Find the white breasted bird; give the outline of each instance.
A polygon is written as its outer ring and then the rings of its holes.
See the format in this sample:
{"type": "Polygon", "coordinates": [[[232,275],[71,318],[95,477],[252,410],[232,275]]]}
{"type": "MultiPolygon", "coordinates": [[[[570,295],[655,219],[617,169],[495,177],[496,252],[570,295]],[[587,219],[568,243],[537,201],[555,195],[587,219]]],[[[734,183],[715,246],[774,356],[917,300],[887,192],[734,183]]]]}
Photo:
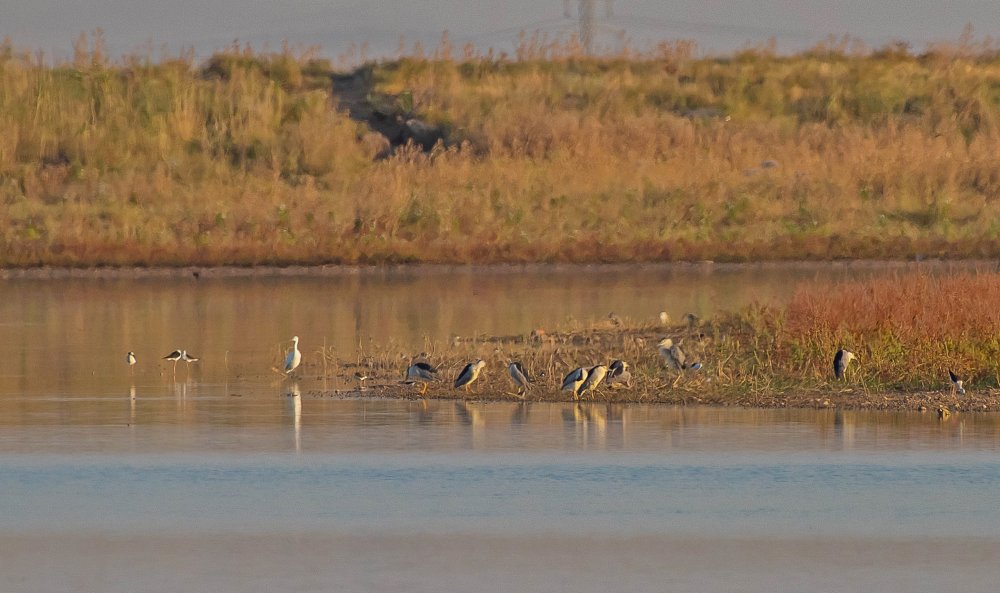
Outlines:
{"type": "Polygon", "coordinates": [[[412,363],[407,369],[405,383],[410,384],[420,383],[421,387],[420,396],[425,395],[428,388],[429,383],[436,381],[438,370],[427,362],[423,360],[412,363]]]}
{"type": "Polygon", "coordinates": [[[519,361],[512,361],[508,367],[508,373],[512,381],[515,385],[517,389],[517,395],[523,399],[530,388],[530,381],[522,365],[519,361]]]}
{"type": "Polygon", "coordinates": [[[588,370],[582,367],[580,367],[571,371],[565,377],[561,387],[561,391],[568,391],[572,392],[575,400],[579,398],[579,390],[587,378],[588,370]]]}
{"type": "Polygon", "coordinates": [[[483,360],[477,359],[464,367],[454,382],[455,389],[464,388],[467,393],[470,385],[477,380],[482,370],[487,365],[483,360]]]}
{"type": "Polygon", "coordinates": [[[609,369],[604,365],[597,365],[589,369],[585,380],[579,389],[579,396],[582,398],[588,391],[593,393],[605,378],[609,369]]]}
{"type": "Polygon", "coordinates": [[[845,349],[839,349],[836,353],[834,358],[833,365],[834,374],[836,379],[840,380],[844,379],[849,362],[857,357],[851,352],[845,349]]]}
{"type": "Polygon", "coordinates": [[[129,351],[126,357],[126,361],[129,366],[130,374],[134,374],[134,365],[136,364],[137,360],[133,351],[129,351]]]}
{"type": "Polygon", "coordinates": [[[298,336],[293,336],[292,341],[293,344],[291,349],[286,356],[282,369],[285,374],[289,374],[295,370],[300,365],[302,357],[301,353],[298,348],[299,339],[298,336]]]}
{"type": "Polygon", "coordinates": [[[958,394],[963,395],[966,393],[963,384],[963,380],[958,377],[954,372],[949,369],[949,375],[952,386],[952,391],[958,394]]]}
{"type": "Polygon", "coordinates": [[[604,382],[608,387],[615,388],[629,387],[631,383],[631,372],[628,370],[629,366],[627,362],[620,360],[613,360],[609,366],[607,375],[604,382]]]}

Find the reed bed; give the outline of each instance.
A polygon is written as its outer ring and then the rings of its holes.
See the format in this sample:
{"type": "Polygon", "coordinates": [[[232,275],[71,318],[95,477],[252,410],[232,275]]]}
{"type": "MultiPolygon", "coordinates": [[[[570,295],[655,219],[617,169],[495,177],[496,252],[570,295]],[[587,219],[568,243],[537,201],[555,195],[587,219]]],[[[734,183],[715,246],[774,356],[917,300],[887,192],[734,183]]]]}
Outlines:
{"type": "Polygon", "coordinates": [[[78,40],[73,61],[54,65],[5,44],[0,50],[0,266],[185,265],[327,263],[726,260],[996,256],[1000,246],[1000,52],[990,43],[964,42],[918,54],[897,46],[863,51],[828,43],[794,56],[779,56],[764,48],[721,57],[697,57],[690,43],[665,43],[652,52],[586,58],[577,49],[526,36],[515,55],[481,54],[449,47],[370,65],[369,100],[444,129],[447,142],[428,153],[406,146],[381,159],[385,141],[349,116],[331,89],[332,64],[307,51],[258,52],[235,46],[198,65],[186,54],[155,60],[140,55],[109,62],[99,37],[78,40]]]}
{"type": "MultiPolygon", "coordinates": [[[[956,410],[1000,410],[998,365],[1000,325],[1000,273],[985,272],[937,277],[909,273],[896,278],[846,282],[831,289],[800,285],[787,306],[779,308],[751,307],[702,322],[664,325],[616,318],[548,333],[536,331],[514,336],[466,336],[444,343],[427,342],[422,354],[440,370],[439,379],[428,391],[427,398],[496,400],[518,398],[506,366],[517,359],[536,381],[525,397],[529,401],[572,401],[572,394],[558,390],[565,375],[578,366],[589,367],[619,359],[629,362],[633,380],[627,389],[602,388],[584,398],[589,401],[733,405],[756,407],[846,407],[888,409],[916,409],[943,406],[956,410]],[[680,372],[667,368],[655,345],[665,336],[680,344],[690,362],[702,362],[702,369],[680,372]],[[480,357],[488,366],[470,393],[453,389],[451,384],[465,364],[480,357]],[[843,381],[833,378],[832,359],[838,348],[848,348],[858,355],[843,381]],[[960,397],[952,392],[948,377],[949,368],[964,378],[968,393],[960,397]]],[[[348,377],[342,394],[418,398],[418,386],[403,385],[405,369],[417,354],[390,344],[361,347],[352,358],[327,350],[309,357],[304,372],[308,378],[348,377]],[[363,392],[349,379],[355,372],[370,377],[363,392]]]]}

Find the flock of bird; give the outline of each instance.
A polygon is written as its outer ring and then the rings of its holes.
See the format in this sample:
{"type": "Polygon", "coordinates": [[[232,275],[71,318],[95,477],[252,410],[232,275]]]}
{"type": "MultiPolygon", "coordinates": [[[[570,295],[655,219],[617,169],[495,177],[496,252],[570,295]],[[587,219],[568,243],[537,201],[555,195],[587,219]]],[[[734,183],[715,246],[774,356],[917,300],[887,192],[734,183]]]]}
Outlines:
{"type": "MultiPolygon", "coordinates": [[[[591,367],[578,367],[569,372],[562,381],[560,391],[571,392],[575,400],[581,399],[588,393],[593,394],[601,384],[611,388],[631,387],[631,373],[627,362],[616,358],[608,365],[599,364],[591,367]]],[[[686,353],[670,338],[663,338],[657,344],[657,349],[666,366],[678,372],[674,385],[679,381],[684,371],[702,369],[702,362],[688,363],[686,353]]],[[[407,368],[404,383],[421,385],[420,396],[425,395],[430,384],[438,380],[438,371],[422,355],[407,368]]],[[[516,395],[524,400],[533,382],[519,361],[511,361],[508,366],[508,374],[516,389],[516,395]]],[[[454,388],[467,390],[476,381],[487,364],[481,358],[465,365],[454,381],[454,388]]],[[[834,356],[833,364],[834,378],[844,380],[849,363],[857,358],[855,354],[845,349],[839,349],[834,356]]],[[[291,374],[301,363],[302,355],[298,347],[299,337],[293,336],[291,349],[287,354],[280,371],[287,375],[291,374]]],[[[177,362],[193,363],[200,360],[183,349],[177,349],[162,358],[173,363],[173,371],[175,376],[177,362]]],[[[965,395],[962,379],[949,369],[949,377],[953,391],[965,395]]],[[[126,360],[131,372],[137,361],[134,352],[128,351],[126,360]]]]}

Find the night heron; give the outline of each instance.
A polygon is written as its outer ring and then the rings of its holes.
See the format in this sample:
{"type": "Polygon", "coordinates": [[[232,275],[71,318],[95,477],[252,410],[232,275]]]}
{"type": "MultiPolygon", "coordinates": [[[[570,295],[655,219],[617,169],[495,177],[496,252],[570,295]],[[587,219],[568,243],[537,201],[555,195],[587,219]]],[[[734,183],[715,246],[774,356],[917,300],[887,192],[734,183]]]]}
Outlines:
{"type": "Polygon", "coordinates": [[[679,345],[674,343],[672,339],[668,338],[663,338],[658,342],[657,347],[660,355],[664,360],[668,367],[678,371],[683,371],[685,368],[685,363],[686,357],[679,345]]]}
{"type": "Polygon", "coordinates": [[[631,372],[628,370],[629,364],[621,360],[613,360],[609,366],[607,375],[604,382],[608,387],[615,388],[629,387],[631,383],[631,372]]]}
{"type": "Polygon", "coordinates": [[[952,386],[952,391],[957,393],[961,395],[965,395],[965,390],[963,386],[963,380],[958,377],[954,372],[949,369],[949,375],[952,386]]]}
{"type": "Polygon", "coordinates": [[[839,380],[844,379],[847,367],[850,361],[856,358],[853,353],[845,349],[839,349],[835,355],[833,363],[835,378],[839,380]]]}
{"type": "Polygon", "coordinates": [[[129,366],[130,374],[134,374],[134,366],[137,361],[133,351],[129,351],[126,357],[126,361],[129,366]]]}
{"type": "Polygon", "coordinates": [[[486,364],[483,360],[479,359],[466,365],[454,382],[454,386],[456,389],[464,387],[466,392],[470,391],[468,386],[478,379],[480,373],[486,364]]]}
{"type": "Polygon", "coordinates": [[[291,349],[286,356],[282,370],[285,374],[289,374],[293,371],[300,365],[302,356],[298,348],[299,339],[298,336],[293,336],[292,341],[293,344],[291,349]]]}
{"type": "Polygon", "coordinates": [[[591,392],[593,394],[602,381],[605,379],[608,371],[608,367],[604,365],[596,365],[589,370],[585,380],[579,389],[579,396],[582,398],[587,391],[591,392]]]}
{"type": "Polygon", "coordinates": [[[511,379],[517,388],[517,395],[523,399],[530,388],[530,381],[521,363],[517,361],[512,361],[508,367],[508,372],[511,379]]]}
{"type": "Polygon", "coordinates": [[[573,370],[565,377],[561,387],[561,391],[570,391],[573,393],[574,399],[579,399],[579,391],[584,382],[586,381],[588,373],[587,369],[580,367],[573,370]]]}
{"type": "Polygon", "coordinates": [[[429,383],[436,381],[438,370],[425,361],[417,361],[410,365],[406,372],[406,384],[421,383],[421,387],[420,396],[425,395],[428,388],[429,383]]]}

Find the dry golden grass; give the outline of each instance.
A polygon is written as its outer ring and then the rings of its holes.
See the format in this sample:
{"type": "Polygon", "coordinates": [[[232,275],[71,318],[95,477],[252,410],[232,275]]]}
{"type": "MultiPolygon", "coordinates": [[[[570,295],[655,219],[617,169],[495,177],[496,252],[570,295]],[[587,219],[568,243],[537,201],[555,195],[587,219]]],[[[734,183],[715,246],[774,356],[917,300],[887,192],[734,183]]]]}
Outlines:
{"type": "Polygon", "coordinates": [[[651,54],[582,58],[577,49],[526,37],[515,57],[457,53],[445,43],[428,58],[411,57],[373,66],[375,92],[398,97],[421,117],[448,130],[452,146],[427,154],[407,148],[382,161],[368,129],[335,108],[329,81],[330,64],[308,53],[261,54],[235,47],[198,66],[186,55],[155,61],[137,56],[109,64],[99,39],[80,39],[73,63],[48,65],[4,45],[0,53],[0,265],[134,265],[428,262],[730,260],[935,256],[991,256],[1000,254],[1000,56],[991,45],[966,44],[917,56],[894,48],[859,53],[827,45],[789,58],[758,50],[723,58],[694,58],[689,44],[665,44],[651,54]]]}

